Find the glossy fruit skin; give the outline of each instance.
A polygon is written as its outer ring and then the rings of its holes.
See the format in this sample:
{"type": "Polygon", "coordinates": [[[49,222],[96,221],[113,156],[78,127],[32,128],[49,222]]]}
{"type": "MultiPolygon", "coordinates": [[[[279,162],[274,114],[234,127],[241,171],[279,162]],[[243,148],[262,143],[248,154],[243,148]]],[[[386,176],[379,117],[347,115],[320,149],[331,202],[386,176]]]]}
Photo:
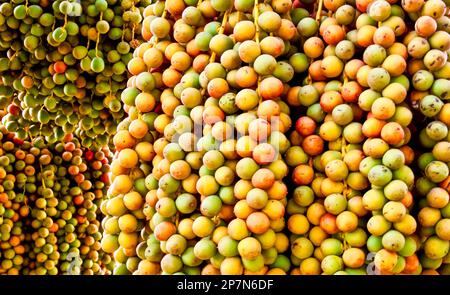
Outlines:
{"type": "MultiPolygon", "coordinates": [[[[116,127],[124,116],[120,100],[121,92],[126,88],[127,68],[128,61],[133,60],[131,70],[136,74],[142,70],[142,64],[130,54],[130,42],[134,48],[131,26],[142,21],[142,14],[126,5],[122,7],[112,3],[104,12],[103,20],[94,4],[82,6],[78,3],[71,4],[64,0],[59,8],[58,2],[54,5],[34,4],[30,5],[28,18],[20,20],[12,30],[24,36],[15,35],[14,39],[6,42],[16,42],[14,47],[20,57],[23,69],[27,69],[36,66],[34,71],[30,72],[21,79],[24,86],[17,90],[25,96],[33,93],[37,98],[36,104],[22,104],[23,111],[30,114],[18,122],[24,127],[33,125],[38,119],[55,129],[53,137],[49,131],[45,132],[46,140],[51,143],[62,139],[62,133],[71,133],[76,131],[76,136],[80,138],[83,146],[97,151],[106,145],[113,147],[112,137],[116,132],[116,127]],[[95,49],[86,47],[87,41],[95,43],[99,41],[95,49]],[[108,83],[104,80],[114,75],[115,78],[108,83]],[[42,107],[42,113],[39,118],[35,115],[42,107]],[[54,114],[49,117],[45,115],[44,110],[54,114]],[[64,123],[63,117],[71,118],[64,123]],[[49,58],[45,59],[45,52],[49,58]]],[[[13,4],[19,7],[17,14],[21,17],[21,7],[25,5],[13,4]]],[[[11,73],[15,72],[14,61],[10,69],[11,73]]],[[[34,138],[37,134],[33,128],[31,134],[34,138]]],[[[2,55],[7,53],[2,46],[2,55]]],[[[109,5],[102,4],[102,10],[109,5]]]]}
{"type": "MultiPolygon", "coordinates": [[[[42,262],[40,255],[36,267],[30,267],[26,264],[18,264],[12,271],[19,273],[42,273],[44,267],[51,275],[68,271],[60,260],[60,255],[68,255],[63,252],[68,250],[68,243],[73,243],[73,247],[87,249],[97,256],[87,257],[86,252],[80,253],[81,264],[79,268],[72,271],[88,274],[95,274],[105,268],[101,261],[102,257],[107,261],[111,261],[111,257],[105,252],[96,252],[104,246],[108,253],[118,246],[117,238],[109,239],[108,233],[104,233],[108,242],[100,244],[103,235],[98,232],[99,217],[95,211],[100,205],[99,201],[92,198],[95,189],[100,200],[106,194],[105,187],[110,184],[107,174],[108,168],[104,167],[102,173],[102,163],[107,164],[111,158],[107,150],[95,154],[91,151],[82,150],[79,140],[73,140],[73,136],[67,135],[62,143],[48,144],[46,148],[43,147],[44,141],[42,137],[36,139],[31,142],[26,140],[18,141],[11,135],[2,136],[2,151],[6,150],[15,158],[4,159],[1,166],[10,165],[14,161],[18,161],[14,169],[18,169],[17,185],[30,192],[34,192],[34,196],[17,195],[15,200],[17,204],[11,212],[16,210],[19,218],[14,222],[28,222],[34,224],[28,239],[23,239],[18,245],[16,263],[22,254],[20,248],[32,242],[36,249],[40,248],[43,254],[48,255],[47,263],[42,262]],[[26,202],[36,209],[32,213],[22,208],[21,202],[26,202]],[[55,230],[63,221],[68,223],[60,234],[55,230]],[[81,216],[72,215],[71,211],[78,207],[81,216]],[[58,218],[50,219],[47,214],[60,214],[58,218]],[[67,196],[61,196],[60,189],[67,191],[67,196]],[[22,176],[36,173],[35,177],[28,178],[22,176]],[[80,236],[83,226],[85,239],[80,236]],[[87,217],[92,221],[91,226],[87,224],[87,217]],[[74,180],[70,181],[63,180],[70,176],[74,180]],[[92,171],[92,176],[86,173],[87,169],[92,171]],[[60,236],[67,233],[66,239],[60,236]],[[48,239],[39,239],[44,235],[48,239]],[[14,142],[15,146],[7,147],[14,142]],[[55,203],[57,197],[61,200],[55,203]]],[[[135,217],[125,216],[118,225],[126,231],[134,230],[135,224],[135,217]]],[[[2,217],[7,220],[12,217],[8,212],[2,213],[2,217]]],[[[16,228],[12,228],[11,237],[13,238],[19,233],[16,228]]],[[[9,191],[8,181],[2,180],[2,186],[9,191]]],[[[120,208],[116,208],[115,213],[123,210],[123,205],[116,203],[120,208]]]]}
{"type": "MultiPolygon", "coordinates": [[[[376,253],[375,265],[385,274],[421,272],[422,267],[431,272],[445,259],[445,219],[448,213],[444,191],[448,190],[447,119],[448,62],[444,62],[448,48],[445,3],[439,0],[396,3],[381,1],[324,1],[323,16],[316,21],[311,1],[276,0],[258,4],[254,12],[254,1],[213,1],[175,0],[144,3],[146,7],[131,7],[123,15],[112,1],[98,0],[81,9],[87,12],[78,19],[86,25],[75,29],[71,20],[64,26],[58,24],[70,9],[78,9],[75,2],[54,3],[55,17],[46,13],[39,21],[54,53],[43,51],[35,37],[41,29],[34,27],[24,43],[25,55],[6,39],[6,47],[12,48],[0,62],[2,74],[6,61],[15,74],[28,62],[49,62],[51,67],[32,77],[25,76],[10,83],[11,75],[3,75],[8,87],[35,97],[34,81],[54,90],[54,97],[38,102],[34,98],[18,96],[9,104],[5,127],[21,139],[26,139],[25,119],[33,136],[44,132],[45,142],[58,142],[62,134],[75,132],[82,145],[96,150],[112,137],[118,155],[111,168],[111,186],[103,209],[105,234],[101,246],[116,259],[115,274],[284,274],[353,274],[363,272],[364,248],[376,253]],[[416,254],[415,217],[421,222],[416,234],[428,241],[420,259],[416,254]],[[423,173],[414,180],[417,141],[430,154],[418,159],[418,167],[423,173]],[[90,50],[74,39],[78,32],[91,42],[90,50]],[[426,130],[418,130],[420,113],[426,117],[426,130]],[[98,34],[102,35],[99,52],[92,50],[98,34]],[[77,43],[78,50],[69,50],[63,41],[77,43]],[[420,218],[412,215],[414,206],[420,207],[420,218]],[[286,178],[290,177],[296,186],[290,189],[286,178]],[[117,47],[103,42],[110,38],[117,47]],[[55,121],[57,129],[46,128],[55,121]]],[[[19,31],[27,30],[29,18],[38,19],[39,11],[23,6],[10,13],[7,2],[2,8],[15,19],[7,21],[5,28],[21,23],[19,31]]],[[[35,200],[42,209],[53,200],[35,200]]],[[[15,184],[9,179],[1,182],[8,189],[15,184]]],[[[93,271],[95,263],[87,261],[84,267],[93,271]]],[[[76,177],[82,166],[69,169],[76,177]]],[[[102,169],[102,180],[110,178],[102,169]]],[[[121,4],[125,8],[132,5],[126,1],[121,4]]],[[[85,213],[77,209],[69,214],[85,213]]],[[[39,210],[35,219],[43,219],[39,210]]],[[[24,165],[16,161],[18,170],[24,165]]]]}

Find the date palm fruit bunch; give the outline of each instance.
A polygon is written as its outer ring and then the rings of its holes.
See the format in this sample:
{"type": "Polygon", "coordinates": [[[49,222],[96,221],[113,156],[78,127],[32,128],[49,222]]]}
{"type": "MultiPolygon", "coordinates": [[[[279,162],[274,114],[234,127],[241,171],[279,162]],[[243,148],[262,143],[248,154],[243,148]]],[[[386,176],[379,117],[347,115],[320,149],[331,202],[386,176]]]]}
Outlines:
{"type": "Polygon", "coordinates": [[[345,26],[353,23],[354,10],[350,5],[337,10],[344,3],[334,3],[326,1],[313,7],[314,13],[300,20],[297,27],[303,38],[303,49],[310,61],[309,74],[298,91],[298,101],[293,103],[306,107],[306,112],[300,113],[291,136],[292,146],[285,155],[288,165],[293,167],[292,179],[296,187],[287,208],[290,215],[288,226],[291,233],[291,258],[296,268],[290,273],[297,274],[306,274],[335,273],[341,271],[346,267],[346,271],[358,273],[364,261],[364,252],[360,249],[365,243],[367,236],[364,230],[358,227],[358,218],[366,214],[356,206],[360,200],[360,191],[367,187],[367,182],[354,167],[355,157],[349,162],[346,153],[358,155],[359,145],[362,139],[355,131],[358,126],[351,122],[362,117],[362,112],[357,106],[353,97],[341,94],[343,87],[341,80],[348,80],[343,71],[343,62],[352,59],[352,44],[344,40],[345,26]],[[334,49],[339,42],[347,51],[347,55],[340,54],[334,49]],[[346,11],[347,19],[339,18],[342,9],[346,11]],[[325,19],[322,14],[326,8],[331,16],[325,19]],[[350,146],[345,145],[346,141],[353,142],[350,146]],[[344,139],[343,130],[346,130],[344,139]],[[347,203],[347,199],[353,199],[347,203]],[[330,68],[334,73],[329,72],[330,68]]]}
{"type": "MultiPolygon", "coordinates": [[[[409,30],[410,21],[417,21],[423,11],[434,16],[441,33],[439,40],[446,40],[447,18],[436,12],[443,2],[432,0],[421,3],[377,0],[339,1],[298,1],[280,0],[262,3],[255,1],[196,1],[171,0],[154,2],[144,10],[141,34],[146,41],[137,48],[127,66],[132,75],[121,98],[128,116],[120,125],[114,141],[118,151],[112,164],[113,185],[103,206],[105,235],[102,241],[103,249],[114,254],[117,274],[413,274],[445,272],[438,262],[421,253],[436,248],[447,255],[443,237],[445,222],[439,228],[440,236],[431,229],[417,231],[419,217],[414,213],[415,153],[409,145],[417,126],[413,125],[413,108],[429,89],[443,101],[446,94],[446,62],[438,58],[447,55],[446,41],[437,44],[443,54],[432,53],[443,66],[431,72],[442,80],[436,86],[417,91],[414,73],[434,65],[433,58],[418,60],[415,54],[420,44],[409,30]],[[425,249],[422,231],[434,236],[425,249]],[[298,118],[292,127],[291,117],[298,118]]],[[[421,186],[432,187],[428,176],[420,179],[421,186]]]]}
{"type": "Polygon", "coordinates": [[[284,274],[301,275],[338,274],[449,274],[449,242],[449,151],[450,35],[447,0],[197,0],[133,1],[101,0],[75,1],[18,0],[0,4],[0,140],[0,274],[284,274]]]}
{"type": "MultiPolygon", "coordinates": [[[[163,112],[164,108],[170,109],[170,101],[163,105],[163,89],[167,87],[163,80],[170,81],[181,79],[180,75],[176,70],[170,71],[169,66],[165,64],[166,60],[165,52],[170,56],[176,52],[179,45],[168,38],[171,25],[166,18],[165,2],[157,2],[147,6],[143,12],[142,35],[145,41],[137,47],[127,65],[129,71],[131,75],[126,87],[120,96],[123,107],[128,116],[118,126],[113,140],[116,153],[111,166],[111,185],[108,191],[108,198],[101,204],[101,209],[105,216],[102,222],[104,233],[101,243],[102,251],[114,255],[114,274],[156,274],[160,272],[159,259],[159,241],[151,238],[151,225],[147,220],[156,212],[145,203],[151,196],[150,191],[157,188],[158,182],[150,177],[157,160],[156,155],[157,151],[161,154],[162,150],[157,150],[157,142],[164,132],[164,126],[169,123],[170,117],[163,112]],[[158,35],[151,34],[150,25],[153,19],[157,19],[154,30],[158,35]],[[157,242],[157,247],[150,248],[151,241],[157,242]]],[[[189,78],[186,83],[195,83],[196,79],[189,78]]]]}
{"type": "Polygon", "coordinates": [[[34,165],[35,158],[29,151],[29,146],[21,149],[16,148],[22,143],[18,139],[14,139],[12,134],[8,133],[2,125],[0,135],[1,139],[0,158],[0,247],[0,274],[19,274],[23,268],[27,266],[27,252],[31,249],[26,241],[27,235],[25,220],[30,216],[30,210],[27,205],[28,199],[26,192],[26,188],[30,186],[27,182],[28,178],[34,175],[34,165]]]}
{"type": "Polygon", "coordinates": [[[2,185],[1,212],[1,246],[2,263],[0,267],[0,274],[55,274],[67,272],[71,265],[66,259],[69,252],[74,252],[73,258],[79,257],[79,264],[73,263],[73,269],[68,273],[98,274],[107,272],[111,259],[107,254],[99,253],[101,235],[99,217],[99,201],[106,192],[105,188],[108,184],[108,164],[109,151],[100,151],[95,154],[89,151],[84,155],[79,142],[66,135],[65,142],[45,148],[43,138],[36,138],[31,142],[18,139],[2,127],[1,181],[2,185]]]}
{"type": "MultiPolygon", "coordinates": [[[[191,115],[195,125],[204,126],[196,147],[202,155],[202,165],[199,169],[199,178],[196,184],[196,194],[200,195],[200,220],[210,219],[217,226],[210,232],[194,234],[200,239],[194,247],[194,256],[208,262],[202,272],[222,274],[284,274],[290,270],[290,259],[284,254],[288,249],[288,237],[282,232],[285,227],[284,213],[286,204],[287,188],[283,180],[289,171],[281,156],[290,145],[284,133],[288,131],[291,125],[289,106],[281,99],[286,96],[289,87],[287,83],[291,81],[296,71],[289,61],[289,57],[296,52],[293,40],[297,38],[297,31],[288,14],[292,6],[291,1],[274,1],[269,4],[249,1],[251,5],[242,1],[234,1],[235,11],[228,9],[224,15],[219,33],[211,38],[209,45],[210,62],[200,74],[200,81],[207,94],[205,102],[192,108],[191,115]],[[227,41],[227,46],[215,47],[218,40],[227,41]],[[228,20],[232,30],[227,31],[226,16],[231,11],[228,20]],[[249,14],[235,23],[235,17],[249,14]],[[202,109],[202,116],[194,115],[202,109]]],[[[228,1],[228,8],[234,4],[228,1]]]]}
{"type": "Polygon", "coordinates": [[[312,15],[301,19],[297,26],[303,41],[303,50],[310,61],[307,77],[297,91],[297,101],[291,100],[290,104],[305,107],[299,112],[295,127],[290,136],[292,147],[288,149],[285,155],[286,162],[292,169],[292,181],[296,187],[288,204],[287,210],[289,215],[288,226],[290,233],[291,259],[295,267],[290,274],[358,274],[365,273],[365,246],[367,238],[364,219],[367,212],[362,205],[362,194],[369,184],[367,178],[360,173],[358,163],[363,157],[361,144],[364,139],[359,122],[363,116],[363,112],[357,103],[358,92],[363,90],[348,73],[358,62],[355,58],[355,45],[348,39],[356,18],[356,9],[342,1],[324,1],[314,5],[312,15]],[[322,15],[328,11],[328,18],[322,15]]]}
{"type": "Polygon", "coordinates": [[[171,1],[157,2],[145,8],[141,34],[148,42],[138,47],[128,66],[133,76],[122,96],[128,116],[119,126],[119,132],[115,137],[117,155],[112,164],[113,182],[106,208],[113,202],[123,203],[122,210],[110,211],[104,226],[115,218],[121,219],[132,214],[135,226],[122,226],[118,232],[110,231],[104,238],[104,245],[119,258],[117,272],[143,274],[168,273],[202,274],[285,273],[290,269],[289,258],[281,253],[288,251],[288,237],[283,233],[287,188],[283,181],[288,169],[281,156],[289,146],[285,133],[291,126],[288,105],[281,100],[289,94],[289,83],[295,74],[306,70],[306,56],[296,53],[294,42],[299,36],[290,15],[292,1],[274,1],[270,4],[253,1],[171,1]],[[131,196],[140,202],[136,209],[145,213],[144,219],[127,207],[126,199],[131,196]],[[135,261],[135,254],[140,260],[137,266],[129,261],[135,261]],[[113,246],[107,240],[119,240],[113,246]]]}
{"type": "Polygon", "coordinates": [[[97,159],[89,158],[90,151],[84,155],[80,143],[71,136],[66,136],[63,142],[55,144],[45,148],[42,138],[37,138],[32,142],[41,150],[37,156],[39,163],[35,180],[34,192],[30,195],[30,203],[32,219],[30,223],[32,230],[31,236],[32,250],[29,254],[32,264],[26,273],[33,274],[57,274],[64,273],[75,274],[79,273],[86,274],[102,273],[99,250],[101,237],[98,205],[99,199],[103,198],[104,186],[108,184],[106,173],[108,168],[106,155],[102,152],[97,152],[97,159]],[[79,265],[76,260],[81,258],[79,265]]]}
{"type": "MultiPolygon", "coordinates": [[[[403,12],[400,6],[383,1],[357,1],[356,7],[343,1],[319,1],[315,6],[316,13],[301,20],[297,26],[303,38],[303,51],[312,60],[308,70],[309,76],[298,90],[298,104],[307,107],[306,113],[301,113],[296,123],[296,130],[290,135],[292,146],[286,155],[293,170],[293,182],[299,186],[294,192],[288,212],[294,220],[301,222],[302,226],[291,226],[291,247],[300,267],[294,271],[300,274],[364,274],[371,270],[366,267],[372,257],[377,273],[412,273],[411,267],[417,260],[418,239],[413,235],[416,230],[416,221],[409,213],[413,204],[411,190],[414,184],[414,174],[409,166],[415,157],[412,149],[406,145],[410,141],[411,133],[408,127],[412,120],[412,112],[405,102],[409,83],[406,73],[407,50],[401,42],[406,32],[406,25],[402,17],[403,12]]],[[[414,271],[421,273],[416,264],[414,271]]]]}
{"type": "Polygon", "coordinates": [[[74,132],[84,147],[100,150],[110,142],[111,135],[115,133],[117,124],[124,115],[120,101],[120,93],[126,86],[127,72],[126,65],[131,58],[133,49],[139,44],[140,24],[142,20],[141,10],[149,1],[134,1],[101,0],[77,1],[19,0],[0,4],[0,71],[2,75],[2,97],[2,104],[11,104],[20,108],[19,114],[11,113],[4,117],[4,124],[9,132],[15,132],[19,138],[26,139],[30,134],[34,137],[42,134],[50,144],[62,140],[65,134],[74,132]]]}
{"type": "Polygon", "coordinates": [[[110,179],[111,168],[110,165],[113,154],[109,148],[103,148],[101,151],[83,150],[83,161],[87,166],[87,170],[83,175],[85,176],[80,178],[81,182],[87,180],[93,184],[87,195],[90,198],[84,198],[84,207],[88,209],[85,215],[89,222],[80,227],[79,232],[84,239],[82,247],[80,250],[82,260],[88,259],[90,260],[84,267],[84,274],[94,273],[111,274],[114,265],[112,256],[101,250],[101,235],[99,236],[97,232],[103,234],[104,229],[101,223],[103,219],[104,215],[101,210],[101,205],[107,194],[107,190],[111,184],[110,179]],[[89,235],[93,235],[95,242],[90,238],[89,235]]]}
{"type": "Polygon", "coordinates": [[[369,112],[368,119],[364,122],[362,131],[367,138],[362,146],[366,157],[360,163],[359,167],[361,172],[366,175],[372,187],[363,195],[363,204],[374,215],[367,221],[367,229],[371,235],[367,242],[367,247],[370,252],[375,253],[374,262],[376,272],[381,274],[420,273],[421,268],[417,261],[416,253],[420,244],[415,234],[417,226],[415,218],[410,214],[413,204],[412,190],[414,182],[414,174],[409,166],[414,159],[414,152],[408,145],[411,138],[412,113],[405,101],[410,84],[406,75],[406,62],[408,54],[404,45],[400,43],[406,32],[403,10],[399,6],[383,1],[375,1],[366,6],[366,18],[362,20],[362,24],[357,33],[357,42],[365,47],[363,58],[364,64],[356,73],[357,81],[367,89],[360,95],[358,102],[362,109],[369,112]]]}
{"type": "Polygon", "coordinates": [[[408,34],[404,42],[410,56],[408,71],[412,78],[411,102],[425,118],[419,126],[419,141],[425,150],[418,159],[418,165],[423,176],[418,178],[416,182],[416,192],[422,198],[419,203],[420,210],[417,215],[420,228],[419,232],[422,244],[422,253],[420,257],[423,273],[436,274],[448,274],[450,269],[449,243],[450,239],[449,166],[450,160],[448,151],[450,147],[450,137],[448,131],[450,126],[449,115],[450,105],[448,101],[450,97],[450,65],[447,60],[450,47],[449,27],[442,24],[448,23],[449,18],[445,15],[447,8],[443,1],[432,1],[420,1],[416,3],[406,3],[402,6],[412,17],[415,22],[413,31],[408,34]]]}

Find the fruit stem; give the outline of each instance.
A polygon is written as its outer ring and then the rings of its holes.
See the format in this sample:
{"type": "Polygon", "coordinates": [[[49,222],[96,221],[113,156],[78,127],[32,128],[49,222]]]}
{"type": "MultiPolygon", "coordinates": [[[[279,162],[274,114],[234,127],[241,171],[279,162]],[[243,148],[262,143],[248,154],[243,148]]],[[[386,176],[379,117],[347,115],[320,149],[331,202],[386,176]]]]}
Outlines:
{"type": "Polygon", "coordinates": [[[343,157],[344,157],[347,151],[347,146],[346,141],[343,135],[342,137],[342,142],[341,146],[342,144],[341,151],[343,157]]]}
{"type": "Polygon", "coordinates": [[[348,243],[346,239],[345,239],[343,234],[340,234],[340,237],[343,238],[343,244],[344,250],[346,250],[350,248],[351,248],[348,243]]]}
{"type": "MultiPolygon", "coordinates": [[[[100,32],[97,32],[97,36],[96,45],[95,47],[96,57],[98,57],[98,48],[100,40],[100,32]]],[[[101,12],[100,15],[100,20],[102,20],[103,16],[103,12],[101,12]]],[[[133,30],[133,34],[134,36],[134,32],[133,30]]]]}
{"type": "MultiPolygon", "coordinates": [[[[164,8],[163,14],[162,12],[161,18],[165,19],[167,12],[164,8]]],[[[159,42],[159,41],[158,37],[155,37],[153,42],[152,44],[154,45],[159,42]]]]}
{"type": "MultiPolygon", "coordinates": [[[[341,141],[341,150],[342,158],[344,158],[346,154],[347,150],[347,146],[346,141],[343,135],[342,134],[341,141]]],[[[345,178],[343,181],[344,188],[343,190],[343,194],[346,198],[348,194],[348,188],[347,183],[345,178]]],[[[344,79],[346,79],[346,77],[344,74],[344,79]]]]}
{"type": "MultiPolygon", "coordinates": [[[[46,189],[46,187],[44,179],[42,174],[43,170],[42,164],[40,164],[41,179],[41,183],[43,188],[46,189]]],[[[41,126],[42,128],[42,123],[41,126]]]]}
{"type": "MultiPolygon", "coordinates": [[[[9,64],[8,62],[9,66],[13,60],[19,55],[19,51],[15,51],[14,53],[9,60],[9,64]]],[[[23,75],[23,72],[22,73],[23,75]]],[[[20,76],[19,77],[20,79],[20,76]]]]}
{"type": "Polygon", "coordinates": [[[318,4],[318,8],[316,14],[316,21],[319,22],[321,16],[323,4],[323,0],[320,0],[318,4]]]}
{"type": "Polygon", "coordinates": [[[261,104],[263,100],[262,101],[262,96],[260,95],[259,94],[260,85],[261,81],[261,75],[259,75],[258,78],[257,82],[257,86],[256,90],[257,96],[258,94],[260,98],[259,99],[259,104],[261,104]]]}
{"type": "Polygon", "coordinates": [[[344,84],[348,82],[348,78],[346,74],[345,73],[344,71],[342,74],[344,84]]]}
{"type": "Polygon", "coordinates": [[[213,217],[212,220],[214,223],[214,224],[219,225],[221,220],[219,216],[217,215],[213,217]]]}
{"type": "Polygon", "coordinates": [[[177,212],[176,216],[175,217],[175,224],[176,228],[178,228],[180,217],[180,212],[177,212]]]}
{"type": "Polygon", "coordinates": [[[63,28],[65,28],[67,24],[68,20],[68,16],[69,15],[65,14],[64,19],[64,23],[63,28]]]}
{"type": "Polygon", "coordinates": [[[96,46],[95,47],[96,57],[98,57],[98,48],[100,37],[100,33],[98,33],[97,36],[96,46]]]}
{"type": "Polygon", "coordinates": [[[33,137],[30,131],[29,130],[28,128],[27,132],[31,142],[32,142],[34,138],[33,137]]]}
{"type": "MultiPolygon", "coordinates": [[[[232,9],[229,9],[224,13],[221,25],[219,29],[218,34],[223,34],[226,25],[228,20],[228,16],[232,9]]],[[[214,51],[211,55],[210,60],[209,62],[211,63],[215,61],[216,55],[216,54],[214,51]]]]}
{"type": "MultiPolygon", "coordinates": [[[[322,12],[323,4],[323,0],[319,0],[318,7],[317,5],[316,17],[315,19],[319,26],[320,26],[320,20],[322,12]]],[[[310,73],[308,70],[308,78],[307,76],[308,84],[311,85],[312,85],[312,78],[310,73]]],[[[313,64],[314,58],[311,58],[309,63],[311,66],[312,62],[313,64]]]]}
{"type": "Polygon", "coordinates": [[[258,45],[259,46],[260,39],[259,41],[260,30],[258,22],[259,14],[258,4],[258,0],[255,0],[254,5],[253,13],[254,23],[256,30],[255,36],[255,40],[258,45]]]}

